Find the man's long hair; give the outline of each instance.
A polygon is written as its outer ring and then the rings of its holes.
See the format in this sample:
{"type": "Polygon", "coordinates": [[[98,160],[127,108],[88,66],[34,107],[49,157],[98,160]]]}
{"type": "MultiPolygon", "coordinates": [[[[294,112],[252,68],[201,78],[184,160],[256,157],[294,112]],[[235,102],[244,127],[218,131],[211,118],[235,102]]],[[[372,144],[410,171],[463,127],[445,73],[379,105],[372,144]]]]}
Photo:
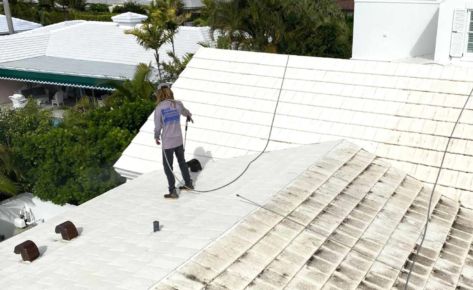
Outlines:
{"type": "Polygon", "coordinates": [[[174,100],[174,95],[172,91],[169,87],[163,87],[158,90],[157,89],[156,95],[157,105],[159,105],[162,101],[169,100],[174,100]]]}

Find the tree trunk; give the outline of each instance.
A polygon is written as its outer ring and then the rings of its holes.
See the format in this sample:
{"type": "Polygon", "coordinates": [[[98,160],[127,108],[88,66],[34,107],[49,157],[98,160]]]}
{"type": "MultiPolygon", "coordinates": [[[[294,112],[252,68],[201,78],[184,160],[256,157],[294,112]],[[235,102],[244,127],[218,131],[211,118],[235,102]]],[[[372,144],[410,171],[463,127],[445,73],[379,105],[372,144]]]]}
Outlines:
{"type": "Polygon", "coordinates": [[[175,50],[174,39],[174,34],[171,38],[171,41],[173,53],[175,55],[176,54],[175,50]]]}
{"type": "Polygon", "coordinates": [[[68,21],[68,14],[67,16],[65,5],[62,6],[64,17],[65,22],[67,19],[68,21]]]}
{"type": "Polygon", "coordinates": [[[155,56],[157,64],[158,71],[159,81],[163,80],[162,79],[162,75],[160,66],[160,62],[159,51],[158,49],[155,49],[155,56]]]}

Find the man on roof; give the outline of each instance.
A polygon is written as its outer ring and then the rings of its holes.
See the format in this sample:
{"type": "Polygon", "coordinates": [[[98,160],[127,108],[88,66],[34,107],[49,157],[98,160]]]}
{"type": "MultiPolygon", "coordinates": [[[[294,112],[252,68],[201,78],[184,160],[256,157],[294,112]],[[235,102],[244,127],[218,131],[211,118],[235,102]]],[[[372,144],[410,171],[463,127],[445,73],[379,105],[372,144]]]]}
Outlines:
{"type": "Polygon", "coordinates": [[[187,120],[193,122],[191,112],[184,107],[182,101],[174,100],[174,96],[169,84],[165,83],[159,85],[156,93],[157,105],[154,113],[155,133],[156,144],[160,145],[162,142],[163,162],[164,169],[168,182],[169,193],[164,195],[165,198],[173,198],[175,199],[179,197],[175,185],[175,177],[173,173],[173,156],[175,153],[185,184],[178,188],[184,190],[189,190],[194,189],[187,164],[185,160],[182,133],[180,123],[180,115],[187,117],[187,120]]]}

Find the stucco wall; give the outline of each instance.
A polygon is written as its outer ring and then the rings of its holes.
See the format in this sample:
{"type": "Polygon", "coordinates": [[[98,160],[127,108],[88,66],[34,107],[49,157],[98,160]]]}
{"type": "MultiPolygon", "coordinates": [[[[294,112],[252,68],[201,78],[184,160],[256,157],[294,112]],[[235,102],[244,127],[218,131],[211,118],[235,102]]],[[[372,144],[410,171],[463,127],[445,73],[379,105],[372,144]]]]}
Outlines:
{"type": "Polygon", "coordinates": [[[353,39],[353,52],[352,56],[354,59],[385,60],[387,61],[413,57],[434,56],[437,31],[439,2],[431,1],[378,1],[362,0],[355,2],[354,34],[353,39]]]}
{"type": "Polygon", "coordinates": [[[9,98],[7,97],[12,95],[18,90],[25,85],[23,84],[25,83],[14,81],[4,80],[0,80],[0,104],[2,104],[10,102],[9,98]]]}

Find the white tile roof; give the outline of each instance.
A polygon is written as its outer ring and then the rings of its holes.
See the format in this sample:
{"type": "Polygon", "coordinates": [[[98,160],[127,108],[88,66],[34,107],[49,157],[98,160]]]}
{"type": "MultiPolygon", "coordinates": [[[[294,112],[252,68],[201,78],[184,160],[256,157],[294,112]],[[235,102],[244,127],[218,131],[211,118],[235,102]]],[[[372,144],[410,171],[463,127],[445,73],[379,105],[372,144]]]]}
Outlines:
{"type": "MultiPolygon", "coordinates": [[[[217,192],[201,194],[184,193],[179,200],[165,200],[162,196],[167,190],[167,184],[163,171],[149,173],[127,183],[19,235],[0,243],[0,284],[3,289],[84,289],[147,289],[178,267],[253,211],[256,207],[235,197],[237,193],[250,197],[257,202],[264,203],[276,192],[283,188],[315,162],[336,146],[340,142],[331,142],[264,154],[239,181],[217,192]],[[21,258],[13,253],[14,246],[28,239],[33,240],[44,254],[32,263],[20,262],[21,258]],[[78,238],[69,242],[64,242],[54,232],[55,225],[70,219],[82,232],[78,238]],[[163,228],[159,233],[152,233],[152,220],[159,220],[163,228]],[[280,168],[274,171],[267,168],[280,168]]],[[[200,189],[214,187],[239,174],[253,156],[208,162],[201,173],[193,178],[200,189]]]]}
{"type": "MultiPolygon", "coordinates": [[[[43,26],[41,24],[25,20],[13,17],[12,16],[12,20],[14,31],[15,33],[34,29],[38,28],[43,26]]],[[[0,35],[9,33],[8,27],[6,19],[6,16],[0,14],[0,35]]]]}
{"type": "MultiPolygon", "coordinates": [[[[382,157],[421,180],[430,183],[434,181],[444,148],[458,114],[473,86],[473,68],[446,66],[347,60],[311,57],[290,56],[289,63],[276,119],[270,149],[344,138],[353,142],[382,157]]],[[[195,124],[190,124],[186,151],[189,157],[211,154],[213,158],[226,158],[259,151],[263,148],[288,56],[271,54],[201,48],[173,87],[176,97],[184,102],[194,115],[195,124]]],[[[439,182],[440,188],[453,196],[463,195],[464,205],[473,206],[473,169],[469,165],[473,158],[473,102],[470,102],[460,121],[447,154],[445,166],[439,182]]],[[[151,116],[115,165],[118,171],[132,177],[161,167],[161,156],[154,151],[153,121],[151,116]]]]}
{"type": "Polygon", "coordinates": [[[49,39],[49,34],[29,34],[27,38],[21,33],[8,36],[4,36],[0,37],[0,63],[39,56],[44,55],[48,45],[49,39]]]}
{"type": "MultiPolygon", "coordinates": [[[[238,225],[207,247],[152,288],[162,290],[191,289],[314,289],[404,289],[407,273],[417,250],[425,222],[431,189],[427,186],[356,146],[345,142],[340,144],[308,169],[284,189],[275,194],[269,202],[242,220],[238,225]]],[[[433,197],[429,230],[413,271],[408,289],[473,289],[473,210],[461,207],[459,203],[436,192],[433,197]]]]}
{"type": "Polygon", "coordinates": [[[45,56],[41,56],[37,57],[8,62],[0,63],[0,68],[10,69],[22,71],[53,73],[57,73],[67,75],[83,76],[100,78],[105,79],[116,79],[120,80],[133,78],[136,70],[136,66],[127,64],[122,64],[74,59],[45,56]]]}
{"type": "MultiPolygon", "coordinates": [[[[88,21],[69,21],[10,36],[0,37],[0,63],[10,61],[42,56],[111,63],[134,65],[141,63],[155,63],[153,52],[145,49],[137,43],[136,38],[132,35],[125,34],[123,29],[115,23],[88,21]]],[[[175,37],[176,54],[180,57],[187,53],[194,53],[200,47],[199,43],[210,42],[209,27],[180,27],[175,37]]],[[[166,52],[171,50],[171,44],[163,46],[160,50],[162,60],[168,60],[166,52]]]]}

